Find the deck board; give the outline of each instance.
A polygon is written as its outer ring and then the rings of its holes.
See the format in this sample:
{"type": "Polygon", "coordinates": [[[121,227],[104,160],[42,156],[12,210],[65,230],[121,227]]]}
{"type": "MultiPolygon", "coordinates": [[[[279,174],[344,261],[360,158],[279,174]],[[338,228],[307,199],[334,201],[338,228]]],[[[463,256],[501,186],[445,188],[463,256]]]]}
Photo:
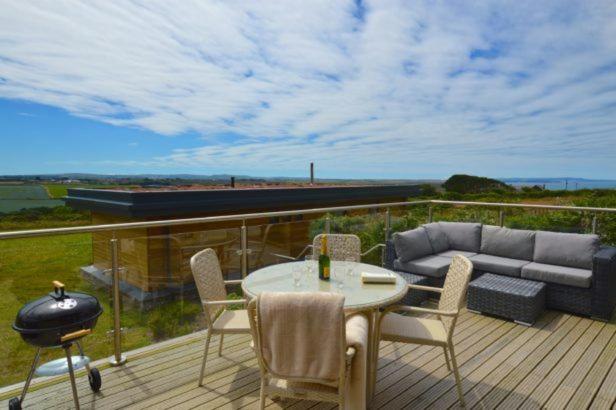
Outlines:
{"type": "MultiPolygon", "coordinates": [[[[454,337],[456,352],[463,380],[463,391],[469,408],[583,408],[610,409],[616,405],[616,323],[604,323],[559,312],[546,312],[533,327],[526,327],[496,318],[465,312],[461,315],[454,337]]],[[[103,387],[99,394],[91,394],[85,376],[77,378],[82,409],[106,409],[125,408],[147,410],[173,408],[184,409],[201,408],[258,409],[259,374],[254,355],[248,344],[249,338],[243,335],[226,336],[222,358],[217,355],[218,337],[212,339],[204,387],[198,387],[197,383],[203,348],[203,339],[192,339],[181,345],[150,353],[129,361],[124,367],[102,369],[103,387]]],[[[385,342],[380,345],[377,382],[374,408],[394,409],[398,408],[441,409],[459,406],[453,376],[447,370],[441,348],[385,342]]],[[[72,408],[70,386],[66,380],[28,393],[23,408],[72,408]]],[[[331,404],[294,400],[268,400],[267,409],[333,409],[331,404]]],[[[3,397],[0,406],[7,407],[7,397],[3,397]]]]}

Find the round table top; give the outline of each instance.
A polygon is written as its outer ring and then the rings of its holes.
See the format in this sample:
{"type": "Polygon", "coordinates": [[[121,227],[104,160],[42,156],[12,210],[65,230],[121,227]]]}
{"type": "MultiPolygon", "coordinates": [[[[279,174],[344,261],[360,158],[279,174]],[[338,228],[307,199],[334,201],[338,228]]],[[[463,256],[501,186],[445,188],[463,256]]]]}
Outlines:
{"type": "Polygon", "coordinates": [[[318,266],[316,261],[304,261],[278,264],[265,267],[257,270],[248,275],[242,282],[242,288],[245,295],[249,298],[254,298],[263,291],[278,292],[331,292],[340,293],[345,296],[345,311],[371,309],[391,304],[403,298],[407,291],[407,283],[400,275],[387,269],[372,265],[354,262],[345,262],[331,261],[332,280],[328,281],[318,280],[318,266]],[[396,277],[396,284],[385,284],[361,283],[361,272],[378,273],[393,273],[396,277]],[[295,286],[292,271],[299,268],[302,272],[299,286],[295,286]],[[332,279],[337,279],[338,275],[344,278],[342,288],[338,287],[337,282],[332,279]],[[308,264],[313,264],[312,272],[308,274],[308,264]],[[348,269],[352,269],[353,275],[348,275],[348,269]]]}

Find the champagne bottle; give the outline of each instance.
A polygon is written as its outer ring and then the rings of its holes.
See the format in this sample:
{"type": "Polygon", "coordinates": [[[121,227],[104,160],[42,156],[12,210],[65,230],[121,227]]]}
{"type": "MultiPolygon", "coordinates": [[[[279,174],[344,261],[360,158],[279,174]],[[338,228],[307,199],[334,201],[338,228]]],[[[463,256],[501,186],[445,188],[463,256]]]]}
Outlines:
{"type": "Polygon", "coordinates": [[[330,259],[327,253],[327,237],[324,233],[321,237],[321,250],[318,263],[319,271],[319,278],[322,280],[330,281],[330,259]]]}

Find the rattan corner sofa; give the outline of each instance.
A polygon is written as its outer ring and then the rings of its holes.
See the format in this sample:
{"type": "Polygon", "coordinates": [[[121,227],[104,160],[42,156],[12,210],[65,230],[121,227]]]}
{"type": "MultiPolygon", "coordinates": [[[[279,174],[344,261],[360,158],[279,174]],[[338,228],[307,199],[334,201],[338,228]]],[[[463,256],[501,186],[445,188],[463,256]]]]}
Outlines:
{"type": "Polygon", "coordinates": [[[510,229],[476,223],[452,222],[434,222],[406,232],[395,233],[387,244],[385,265],[389,268],[435,286],[441,286],[454,254],[463,254],[473,262],[475,279],[486,272],[546,283],[546,307],[604,320],[610,320],[616,305],[616,247],[601,246],[598,235],[510,229]]]}

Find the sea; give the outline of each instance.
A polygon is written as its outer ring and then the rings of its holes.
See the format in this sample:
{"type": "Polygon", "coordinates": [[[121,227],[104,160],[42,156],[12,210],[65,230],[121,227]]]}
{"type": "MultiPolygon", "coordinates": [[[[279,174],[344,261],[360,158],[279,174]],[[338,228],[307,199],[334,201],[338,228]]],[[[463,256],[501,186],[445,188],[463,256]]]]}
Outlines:
{"type": "Polygon", "coordinates": [[[503,179],[503,182],[518,187],[537,185],[549,190],[566,190],[595,189],[616,189],[616,180],[595,180],[570,178],[572,179],[517,179],[503,179]]]}

